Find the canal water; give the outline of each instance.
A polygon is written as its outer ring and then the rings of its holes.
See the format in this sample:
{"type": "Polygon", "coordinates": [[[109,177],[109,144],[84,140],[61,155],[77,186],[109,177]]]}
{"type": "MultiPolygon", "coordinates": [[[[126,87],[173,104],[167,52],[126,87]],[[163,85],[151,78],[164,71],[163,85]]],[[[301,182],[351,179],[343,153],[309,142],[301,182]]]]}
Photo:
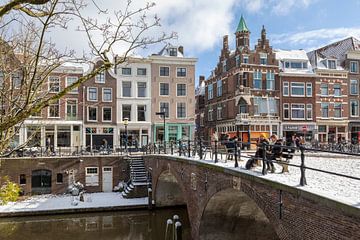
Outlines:
{"type": "Polygon", "coordinates": [[[161,240],[165,238],[166,220],[173,217],[174,214],[179,215],[183,226],[183,239],[190,239],[191,234],[186,207],[183,208],[159,209],[151,211],[108,212],[98,213],[67,215],[59,215],[47,216],[12,218],[0,219],[0,239],[3,240],[161,240]]]}

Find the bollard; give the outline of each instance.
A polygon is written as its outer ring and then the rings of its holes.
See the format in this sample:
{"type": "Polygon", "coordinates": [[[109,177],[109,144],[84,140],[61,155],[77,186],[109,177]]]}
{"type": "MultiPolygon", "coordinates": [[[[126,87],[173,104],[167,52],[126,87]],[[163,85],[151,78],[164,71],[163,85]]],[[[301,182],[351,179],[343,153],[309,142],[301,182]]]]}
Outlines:
{"type": "Polygon", "coordinates": [[[158,146],[158,154],[160,154],[160,143],[158,146]]]}
{"type": "Polygon", "coordinates": [[[191,155],[190,143],[190,139],[188,139],[188,156],[190,159],[191,155]]]}
{"type": "Polygon", "coordinates": [[[183,141],[179,140],[179,156],[183,155],[182,154],[181,151],[182,153],[182,142],[183,141]]]}
{"type": "Polygon", "coordinates": [[[238,154],[237,143],[237,139],[235,142],[235,147],[234,151],[236,152],[234,152],[235,156],[234,154],[235,162],[235,167],[236,169],[239,165],[238,164],[238,154]]]}
{"type": "Polygon", "coordinates": [[[266,163],[267,162],[266,155],[266,143],[262,143],[262,147],[263,159],[263,163],[262,174],[265,175],[267,174],[266,163]]]}
{"type": "Polygon", "coordinates": [[[181,222],[176,222],[175,225],[175,238],[173,239],[178,240],[182,240],[182,226],[181,222]]]}
{"type": "Polygon", "coordinates": [[[302,146],[300,146],[301,156],[301,163],[300,167],[301,173],[300,185],[303,186],[307,185],[305,174],[305,165],[304,161],[305,163],[304,147],[302,146]]]}
{"type": "Polygon", "coordinates": [[[152,208],[152,189],[150,188],[148,188],[148,209],[151,210],[152,208]]]}
{"type": "Polygon", "coordinates": [[[218,161],[217,150],[217,145],[218,141],[216,139],[215,141],[215,163],[219,162],[218,161]]]}
{"type": "Polygon", "coordinates": [[[173,155],[173,141],[171,141],[171,155],[173,155]]]}
{"type": "Polygon", "coordinates": [[[164,153],[165,155],[167,151],[166,150],[166,141],[164,141],[164,147],[163,145],[164,149],[164,153]]]}
{"type": "Polygon", "coordinates": [[[173,240],[174,232],[173,233],[174,228],[173,225],[173,221],[170,219],[168,219],[166,223],[165,239],[166,240],[173,240]]]}
{"type": "Polygon", "coordinates": [[[176,233],[175,224],[180,221],[180,219],[178,215],[174,215],[172,221],[173,219],[173,227],[174,227],[173,231],[174,235],[173,234],[173,239],[175,239],[176,235],[176,233]]]}
{"type": "Polygon", "coordinates": [[[202,141],[200,137],[199,143],[199,147],[200,147],[199,151],[199,155],[200,159],[203,159],[202,145],[202,141]]]}

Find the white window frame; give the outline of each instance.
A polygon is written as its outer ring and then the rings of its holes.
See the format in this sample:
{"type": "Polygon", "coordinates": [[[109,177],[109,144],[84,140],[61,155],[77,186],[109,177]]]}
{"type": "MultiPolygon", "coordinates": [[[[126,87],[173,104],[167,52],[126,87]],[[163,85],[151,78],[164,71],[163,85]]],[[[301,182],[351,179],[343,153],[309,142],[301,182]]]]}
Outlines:
{"type": "Polygon", "coordinates": [[[112,122],[112,113],[113,115],[112,107],[107,106],[103,106],[105,107],[102,107],[102,122],[112,122]],[[110,108],[111,110],[111,119],[109,120],[104,120],[104,108],[110,108]]]}
{"type": "Polygon", "coordinates": [[[291,82],[290,87],[290,96],[293,97],[305,97],[306,91],[305,87],[305,83],[303,82],[291,82]],[[303,87],[297,86],[294,88],[303,88],[303,93],[305,94],[301,95],[294,95],[293,92],[293,84],[301,84],[302,86],[303,87]]]}
{"type": "Polygon", "coordinates": [[[275,73],[273,72],[267,72],[266,75],[266,90],[269,90],[274,91],[276,87],[275,86],[275,73]],[[270,82],[271,88],[268,88],[268,82],[270,82]],[[272,76],[272,78],[268,78],[268,76],[272,76]]]}
{"type": "Polygon", "coordinates": [[[311,83],[307,82],[306,85],[306,96],[308,97],[312,97],[313,96],[313,92],[312,83],[310,82],[311,83]],[[309,94],[308,88],[310,88],[311,94],[309,94]]]}
{"type": "Polygon", "coordinates": [[[140,98],[146,98],[148,96],[147,91],[148,86],[147,82],[142,81],[138,81],[136,85],[137,85],[136,92],[137,90],[137,97],[140,98]],[[144,84],[145,82],[145,96],[139,96],[139,83],[144,84]]]}
{"type": "Polygon", "coordinates": [[[357,79],[350,79],[350,95],[359,95],[359,80],[357,79]],[[356,93],[352,93],[352,82],[355,81],[356,81],[356,93]]]}
{"type": "Polygon", "coordinates": [[[121,67],[121,75],[124,76],[132,76],[132,72],[133,72],[131,67],[121,67]],[[130,69],[130,74],[123,74],[123,69],[130,69]]]}
{"type": "Polygon", "coordinates": [[[306,115],[305,115],[307,120],[312,120],[313,118],[313,105],[311,104],[306,104],[306,115]],[[311,117],[308,116],[308,114],[309,112],[311,117]]]}
{"type": "Polygon", "coordinates": [[[87,87],[87,101],[96,102],[98,101],[98,88],[96,87],[87,87]],[[90,97],[90,89],[96,89],[96,99],[95,100],[91,100],[90,97]]]}
{"type": "Polygon", "coordinates": [[[78,115],[78,109],[79,111],[78,106],[78,99],[76,98],[66,98],[65,101],[65,118],[69,117],[68,116],[67,108],[68,104],[68,100],[75,101],[76,101],[76,118],[78,115]]]}
{"type": "Polygon", "coordinates": [[[335,59],[328,59],[327,62],[327,67],[328,69],[332,69],[336,70],[337,68],[337,60],[335,59]],[[334,61],[335,63],[335,68],[330,68],[330,64],[329,63],[330,61],[334,61]]]}
{"type": "Polygon", "coordinates": [[[321,118],[326,119],[328,119],[330,114],[330,104],[326,102],[321,102],[320,105],[320,112],[321,118]],[[322,113],[323,113],[323,110],[322,105],[327,105],[328,109],[327,107],[328,110],[327,115],[325,118],[322,113]]]}
{"type": "MultiPolygon", "coordinates": [[[[179,78],[186,78],[187,76],[187,68],[185,67],[177,67],[176,70],[176,77],[179,78]],[[178,76],[178,69],[185,69],[185,76],[178,76]]],[[[170,75],[170,72],[169,73],[170,75]]]]}
{"type": "Polygon", "coordinates": [[[87,106],[87,113],[86,111],[87,117],[87,121],[90,122],[97,122],[98,120],[98,107],[96,106],[87,106]],[[91,108],[95,108],[96,110],[96,120],[90,120],[89,117],[89,109],[91,108]]]}
{"type": "Polygon", "coordinates": [[[242,63],[245,64],[249,64],[249,56],[250,55],[244,54],[242,56],[242,63]],[[243,60],[247,59],[247,61],[246,62],[243,60]]]}
{"type": "Polygon", "coordinates": [[[291,119],[294,120],[305,120],[306,118],[306,113],[305,104],[299,103],[292,103],[291,106],[291,119]],[[299,110],[303,109],[304,113],[304,117],[302,118],[297,118],[293,117],[293,109],[299,109],[299,110]],[[302,107],[304,108],[295,108],[294,105],[304,106],[302,107]]]}
{"type": "Polygon", "coordinates": [[[176,105],[176,119],[186,119],[187,117],[187,107],[186,102],[177,102],[176,105]],[[181,104],[185,104],[185,116],[183,117],[179,117],[178,114],[178,105],[181,104]]]}
{"type": "Polygon", "coordinates": [[[103,71],[95,75],[95,83],[105,84],[106,80],[106,75],[105,71],[103,71]],[[103,82],[102,80],[103,78],[103,82]]]}
{"type": "Polygon", "coordinates": [[[48,79],[48,89],[49,93],[59,93],[61,90],[61,84],[60,80],[61,81],[60,77],[55,75],[56,76],[52,75],[54,76],[49,76],[48,79]],[[50,79],[52,78],[57,78],[58,80],[59,90],[57,91],[51,91],[51,83],[50,85],[51,80],[50,79]]]}
{"type": "Polygon", "coordinates": [[[213,121],[213,106],[209,106],[208,115],[208,121],[213,121]]]}
{"type": "Polygon", "coordinates": [[[132,89],[133,91],[133,86],[132,81],[128,81],[129,80],[125,81],[122,81],[122,85],[121,94],[123,98],[131,98],[133,96],[132,89]],[[130,83],[130,96],[124,96],[124,82],[126,83],[130,83]]]}
{"type": "Polygon", "coordinates": [[[147,120],[147,105],[145,104],[140,104],[136,105],[136,121],[139,122],[146,122],[147,120]],[[143,121],[139,121],[139,106],[144,106],[145,110],[144,111],[145,120],[143,121]]]}
{"type": "Polygon", "coordinates": [[[213,99],[214,93],[213,95],[214,89],[214,84],[212,83],[208,85],[208,100],[209,100],[213,99]],[[211,92],[209,89],[210,85],[211,87],[211,92]]]}
{"type": "Polygon", "coordinates": [[[106,88],[102,88],[102,101],[105,102],[112,102],[113,98],[113,93],[112,88],[106,88]],[[104,95],[104,90],[109,90],[110,89],[111,97],[110,99],[112,100],[106,100],[104,99],[105,93],[104,95]]]}
{"type": "Polygon", "coordinates": [[[85,185],[88,186],[99,186],[99,168],[97,167],[86,167],[85,170],[85,185]],[[88,169],[89,170],[91,169],[96,169],[96,173],[88,173],[88,169]]]}
{"type": "Polygon", "coordinates": [[[216,93],[217,97],[221,97],[223,94],[223,83],[221,79],[219,81],[218,79],[216,83],[217,89],[217,95],[216,93]],[[221,83],[221,88],[219,88],[219,83],[221,83]]]}
{"type": "MultiPolygon", "coordinates": [[[[168,114],[169,112],[168,116],[165,116],[165,119],[169,119],[170,117],[170,102],[168,101],[160,101],[159,104],[159,112],[162,112],[161,105],[161,103],[167,103],[168,105],[168,114]]],[[[160,119],[162,119],[162,116],[160,115],[157,117],[160,119]]]]}
{"type": "Polygon", "coordinates": [[[136,76],[147,76],[147,68],[145,67],[138,67],[137,70],[136,74],[138,75],[136,76]],[[139,69],[145,69],[145,75],[139,75],[138,72],[139,69]]]}
{"type": "Polygon", "coordinates": [[[170,66],[159,66],[159,73],[159,77],[170,77],[170,73],[171,75],[170,70],[170,66]],[[161,74],[161,70],[160,69],[163,67],[167,67],[169,70],[169,75],[166,75],[162,76],[161,74]]]}
{"type": "Polygon", "coordinates": [[[223,105],[219,104],[214,106],[216,106],[216,118],[217,120],[221,120],[222,118],[222,106],[223,105]]]}
{"type": "Polygon", "coordinates": [[[59,98],[57,101],[57,104],[49,104],[48,109],[48,118],[55,119],[59,119],[61,115],[60,100],[59,98]],[[56,106],[54,105],[58,105],[58,116],[50,116],[50,107],[52,106],[56,106]]]}
{"type": "Polygon", "coordinates": [[[359,66],[358,61],[350,61],[350,65],[349,69],[350,73],[359,73],[359,66]],[[355,63],[356,65],[356,71],[352,71],[351,65],[352,67],[352,63],[355,63]]]}
{"type": "Polygon", "coordinates": [[[291,115],[290,110],[290,108],[289,103],[283,103],[283,119],[289,120],[291,115]],[[285,110],[289,111],[288,112],[288,117],[285,117],[285,110]]]}
{"type": "Polygon", "coordinates": [[[263,85],[262,87],[263,83],[262,85],[262,72],[258,70],[257,70],[253,72],[253,89],[260,89],[258,90],[262,89],[263,85]],[[260,81],[260,88],[255,88],[255,81],[260,81]],[[256,79],[255,77],[256,75],[256,79]]]}
{"type": "Polygon", "coordinates": [[[168,82],[159,82],[159,96],[170,96],[170,83],[168,82]],[[165,95],[161,94],[161,84],[167,84],[168,86],[168,94],[167,95],[163,94],[165,95]]]}
{"type": "Polygon", "coordinates": [[[186,97],[187,95],[187,85],[184,83],[177,83],[176,86],[176,96],[179,97],[186,97]],[[178,85],[185,85],[185,95],[178,95],[178,85]]]}
{"type": "Polygon", "coordinates": [[[329,96],[329,84],[327,83],[321,83],[320,86],[320,96],[329,96]],[[322,93],[322,89],[321,85],[326,85],[327,87],[327,95],[323,95],[322,93]]]}
{"type": "Polygon", "coordinates": [[[334,92],[333,96],[336,98],[342,97],[342,87],[340,83],[335,83],[333,86],[333,92],[334,92]],[[340,89],[340,95],[335,95],[335,86],[337,85],[341,87],[337,89],[340,89]]]}
{"type": "Polygon", "coordinates": [[[350,116],[353,117],[358,117],[359,115],[359,101],[356,99],[350,99],[350,116]],[[356,115],[352,115],[352,102],[356,102],[357,104],[357,108],[356,112],[357,114],[356,115]]]}
{"type": "Polygon", "coordinates": [[[260,65],[267,65],[268,63],[268,54],[266,53],[259,53],[260,65]],[[262,58],[263,59],[265,59],[265,64],[261,63],[262,58]]]}
{"type": "MultiPolygon", "coordinates": [[[[67,87],[71,85],[73,83],[77,81],[78,81],[78,77],[76,76],[66,76],[65,87],[67,87]],[[75,81],[70,84],[68,84],[68,80],[69,78],[73,78],[77,80],[75,81]]],[[[77,86],[76,88],[75,88],[72,90],[67,93],[69,94],[77,94],[79,93],[78,88],[77,86]]]]}
{"type": "Polygon", "coordinates": [[[334,118],[337,119],[344,117],[343,116],[343,104],[340,102],[335,102],[333,105],[334,118]],[[340,104],[341,108],[340,109],[340,116],[335,116],[335,106],[336,104],[340,104]]]}
{"type": "Polygon", "coordinates": [[[289,85],[290,86],[288,81],[284,81],[283,84],[283,96],[289,96],[290,92],[289,89],[290,89],[289,85]],[[287,89],[287,94],[285,94],[285,89],[287,89]]]}

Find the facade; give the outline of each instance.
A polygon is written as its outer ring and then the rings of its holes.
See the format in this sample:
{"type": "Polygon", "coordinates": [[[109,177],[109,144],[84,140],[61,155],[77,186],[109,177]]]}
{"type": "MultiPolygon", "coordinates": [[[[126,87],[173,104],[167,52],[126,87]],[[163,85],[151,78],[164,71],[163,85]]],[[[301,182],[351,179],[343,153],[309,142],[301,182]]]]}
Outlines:
{"type": "Polygon", "coordinates": [[[141,58],[129,58],[127,62],[116,67],[117,85],[117,124],[118,131],[117,133],[119,137],[118,141],[118,145],[124,145],[126,137],[129,145],[135,145],[142,146],[148,144],[150,140],[151,128],[151,65],[149,59],[141,58]],[[128,119],[127,134],[125,131],[125,126],[123,121],[126,117],[128,119]]]}
{"type": "MultiPolygon", "coordinates": [[[[117,91],[116,84],[116,76],[114,76],[113,72],[109,70],[101,73],[83,83],[80,88],[80,93],[82,105],[80,113],[84,116],[83,120],[84,126],[83,137],[85,145],[87,148],[92,150],[101,148],[101,146],[107,145],[111,147],[117,143],[116,125],[117,123],[116,115],[117,117],[116,97],[117,91]]],[[[101,64],[98,60],[96,64],[101,64]]]]}
{"type": "Polygon", "coordinates": [[[236,33],[236,47],[234,51],[229,51],[228,36],[224,36],[223,45],[217,66],[210,77],[206,81],[205,101],[207,109],[206,124],[207,140],[221,139],[225,134],[231,137],[238,136],[241,141],[250,143],[255,141],[262,134],[269,135],[273,134],[278,134],[280,125],[279,112],[279,108],[280,84],[277,76],[279,71],[278,64],[273,51],[266,36],[266,31],[264,27],[261,31],[261,36],[253,51],[250,47],[250,32],[246,25],[245,20],[241,17],[236,33]]]}
{"type": "Polygon", "coordinates": [[[206,134],[204,130],[205,130],[205,116],[206,112],[205,103],[205,77],[200,75],[199,80],[199,85],[196,89],[195,94],[195,108],[196,122],[195,120],[196,125],[195,138],[199,138],[204,139],[206,134]]]}
{"type": "Polygon", "coordinates": [[[315,93],[314,91],[316,75],[314,74],[306,53],[304,50],[294,50],[288,51],[280,50],[276,50],[276,59],[278,60],[280,72],[279,75],[279,81],[281,85],[280,91],[281,95],[280,99],[281,130],[280,132],[283,137],[287,139],[291,139],[293,135],[304,136],[306,141],[311,141],[315,136],[316,123],[315,106],[315,93]]]}
{"type": "Polygon", "coordinates": [[[151,112],[152,132],[153,135],[152,140],[155,142],[164,140],[168,141],[193,139],[195,120],[195,68],[196,58],[189,58],[184,56],[183,47],[176,47],[168,44],[158,54],[154,54],[149,57],[151,61],[151,104],[152,108],[151,112]],[[165,130],[164,127],[164,121],[161,115],[156,115],[157,112],[165,112],[165,130]]]}

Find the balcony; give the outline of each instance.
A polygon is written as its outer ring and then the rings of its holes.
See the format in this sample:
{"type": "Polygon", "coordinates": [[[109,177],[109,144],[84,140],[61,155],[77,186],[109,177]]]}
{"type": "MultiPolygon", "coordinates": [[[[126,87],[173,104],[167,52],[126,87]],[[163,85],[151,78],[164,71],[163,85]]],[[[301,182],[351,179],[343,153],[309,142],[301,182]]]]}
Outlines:
{"type": "Polygon", "coordinates": [[[245,87],[242,85],[240,85],[236,90],[236,95],[250,95],[251,91],[250,92],[250,87],[245,87]]]}
{"type": "Polygon", "coordinates": [[[247,125],[251,123],[259,123],[264,124],[269,122],[270,121],[279,121],[279,117],[274,115],[263,115],[249,116],[249,113],[241,113],[236,115],[236,124],[239,125],[247,125]]]}

